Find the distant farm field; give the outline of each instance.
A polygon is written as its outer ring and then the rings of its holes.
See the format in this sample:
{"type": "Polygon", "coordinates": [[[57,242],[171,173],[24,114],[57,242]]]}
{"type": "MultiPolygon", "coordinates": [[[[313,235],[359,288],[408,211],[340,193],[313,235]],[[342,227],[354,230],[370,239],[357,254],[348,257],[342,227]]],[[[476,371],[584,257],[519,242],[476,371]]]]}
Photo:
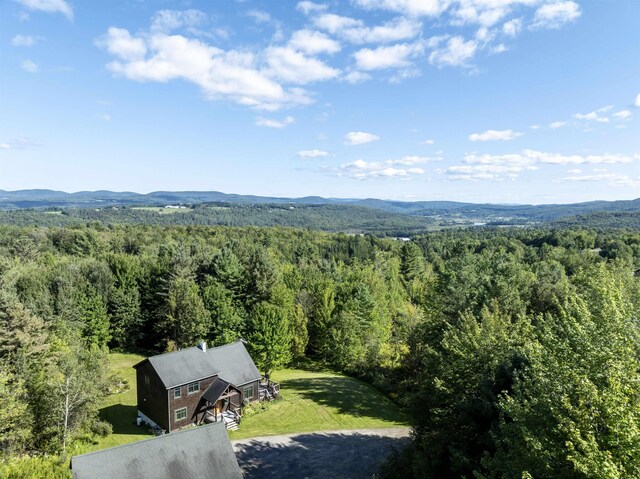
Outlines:
{"type": "MultiPolygon", "coordinates": [[[[380,392],[368,384],[341,374],[327,371],[316,372],[297,369],[287,369],[273,373],[272,379],[281,384],[281,398],[256,407],[254,412],[246,414],[238,431],[231,432],[230,439],[235,439],[321,430],[360,429],[406,426],[406,418],[395,404],[380,392]]],[[[136,426],[136,389],[135,372],[132,366],[145,358],[141,355],[114,353],[110,355],[110,370],[129,384],[127,390],[108,396],[100,413],[100,417],[113,425],[113,433],[96,441],[90,446],[80,446],[74,454],[107,448],[151,437],[146,428],[136,426]]]]}
{"type": "Polygon", "coordinates": [[[165,214],[182,213],[191,211],[191,208],[176,208],[154,207],[131,207],[130,209],[134,210],[145,211],[155,212],[161,214],[165,214]]]}

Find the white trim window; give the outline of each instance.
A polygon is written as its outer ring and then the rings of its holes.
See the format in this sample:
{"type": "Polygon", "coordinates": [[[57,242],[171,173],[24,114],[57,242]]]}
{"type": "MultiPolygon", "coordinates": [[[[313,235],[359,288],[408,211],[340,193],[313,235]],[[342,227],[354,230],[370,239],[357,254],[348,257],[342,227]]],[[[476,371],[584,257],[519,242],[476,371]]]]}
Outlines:
{"type": "Polygon", "coordinates": [[[180,386],[179,386],[175,388],[174,389],[174,399],[178,399],[182,397],[182,391],[180,386]]]}
{"type": "Polygon", "coordinates": [[[244,388],[243,389],[243,398],[248,400],[253,399],[253,394],[254,390],[253,386],[248,386],[244,388]]]}
{"type": "Polygon", "coordinates": [[[200,389],[200,385],[199,381],[191,383],[188,386],[188,394],[192,394],[198,392],[200,389]]]}
{"type": "Polygon", "coordinates": [[[175,422],[177,422],[187,419],[187,407],[182,407],[184,408],[176,409],[174,413],[175,422]]]}

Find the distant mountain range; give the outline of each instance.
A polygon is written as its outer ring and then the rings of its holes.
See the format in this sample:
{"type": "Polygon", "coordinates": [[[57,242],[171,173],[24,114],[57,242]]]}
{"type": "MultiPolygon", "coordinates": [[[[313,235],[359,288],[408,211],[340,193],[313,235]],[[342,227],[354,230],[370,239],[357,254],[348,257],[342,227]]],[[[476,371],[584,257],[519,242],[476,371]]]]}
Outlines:
{"type": "Polygon", "coordinates": [[[129,192],[95,191],[85,191],[73,193],[41,189],[9,191],[0,190],[0,210],[28,209],[77,208],[101,208],[119,206],[152,206],[183,205],[192,206],[209,203],[231,205],[337,205],[366,207],[386,212],[412,216],[446,218],[450,220],[461,219],[495,222],[505,220],[511,223],[518,222],[542,222],[570,216],[581,215],[597,212],[640,212],[640,199],[620,201],[598,201],[570,204],[521,205],[478,204],[448,201],[423,201],[409,202],[373,199],[324,198],[315,196],[296,198],[268,197],[249,195],[228,194],[214,191],[183,191],[179,192],[161,191],[144,194],[129,192]]]}

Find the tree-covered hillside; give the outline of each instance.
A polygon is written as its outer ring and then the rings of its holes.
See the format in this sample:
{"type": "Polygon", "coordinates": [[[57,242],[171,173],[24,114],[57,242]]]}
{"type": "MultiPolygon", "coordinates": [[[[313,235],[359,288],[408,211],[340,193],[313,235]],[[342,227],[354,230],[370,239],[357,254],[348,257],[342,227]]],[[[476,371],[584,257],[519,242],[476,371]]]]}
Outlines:
{"type": "Polygon", "coordinates": [[[65,454],[110,431],[110,424],[99,420],[96,410],[104,397],[117,388],[118,380],[106,374],[107,351],[158,352],[191,346],[204,339],[214,346],[244,337],[262,372],[280,369],[293,361],[310,359],[369,381],[407,408],[414,430],[414,443],[388,470],[400,477],[638,477],[640,471],[640,237],[639,233],[567,229],[478,230],[431,233],[406,241],[282,228],[118,225],[98,224],[60,228],[0,226],[0,378],[2,467],[21,468],[23,454],[65,454]]]}

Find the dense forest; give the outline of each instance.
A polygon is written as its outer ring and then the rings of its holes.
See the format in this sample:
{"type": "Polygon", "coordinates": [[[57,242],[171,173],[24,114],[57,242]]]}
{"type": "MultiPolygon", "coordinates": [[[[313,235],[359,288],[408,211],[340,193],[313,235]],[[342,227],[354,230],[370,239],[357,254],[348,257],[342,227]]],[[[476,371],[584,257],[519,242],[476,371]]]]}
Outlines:
{"type": "Polygon", "coordinates": [[[192,346],[204,339],[215,346],[244,337],[261,371],[267,373],[304,357],[369,381],[407,408],[413,428],[412,446],[391,461],[385,471],[390,477],[567,478],[640,478],[640,233],[578,229],[457,230],[429,233],[407,242],[369,236],[334,234],[287,228],[115,225],[97,223],[70,227],[0,226],[0,447],[6,474],[19,476],[19,458],[28,454],[44,463],[66,453],[70,446],[110,432],[110,425],[99,420],[97,407],[118,382],[105,370],[108,351],[160,352],[192,346]]]}
{"type": "Polygon", "coordinates": [[[238,205],[221,203],[178,208],[138,207],[113,207],[96,209],[88,208],[70,208],[59,210],[18,210],[0,211],[0,224],[31,226],[59,227],[84,225],[90,222],[113,225],[126,224],[167,225],[190,226],[197,225],[220,226],[277,226],[315,229],[329,232],[362,233],[374,233],[378,235],[397,236],[406,236],[423,233],[438,226],[437,221],[431,218],[411,216],[364,207],[339,205],[238,205]]]}

